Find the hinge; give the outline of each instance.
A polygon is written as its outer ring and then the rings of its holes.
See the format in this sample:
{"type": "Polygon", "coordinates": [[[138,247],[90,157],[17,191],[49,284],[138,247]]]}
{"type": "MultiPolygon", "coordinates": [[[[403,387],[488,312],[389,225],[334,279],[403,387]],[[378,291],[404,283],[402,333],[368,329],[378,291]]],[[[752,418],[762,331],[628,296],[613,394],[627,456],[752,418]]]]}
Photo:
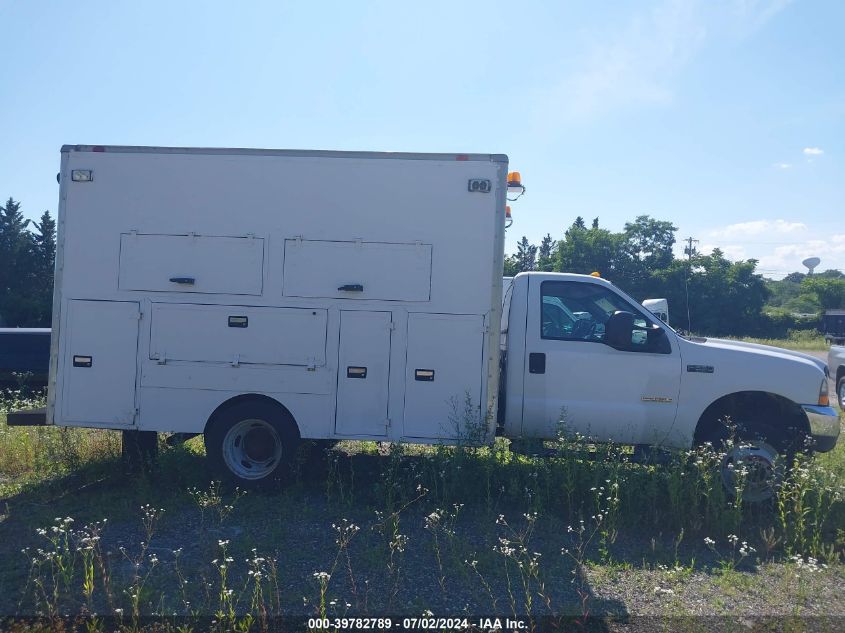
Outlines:
{"type": "Polygon", "coordinates": [[[230,362],[231,366],[234,367],[239,367],[240,365],[240,356],[239,354],[235,354],[233,358],[230,362]]]}
{"type": "Polygon", "coordinates": [[[307,371],[311,372],[315,372],[316,370],[316,359],[313,357],[309,357],[307,360],[307,365],[306,367],[307,371]]]}
{"type": "Polygon", "coordinates": [[[391,420],[390,418],[386,418],[385,421],[385,425],[386,429],[390,428],[391,426],[391,420]]]}
{"type": "Polygon", "coordinates": [[[166,354],[165,350],[161,350],[163,351],[157,353],[155,356],[158,365],[165,365],[166,363],[166,354]]]}
{"type": "Polygon", "coordinates": [[[391,321],[389,323],[388,321],[387,328],[388,330],[392,331],[396,329],[396,325],[395,322],[391,321]]]}

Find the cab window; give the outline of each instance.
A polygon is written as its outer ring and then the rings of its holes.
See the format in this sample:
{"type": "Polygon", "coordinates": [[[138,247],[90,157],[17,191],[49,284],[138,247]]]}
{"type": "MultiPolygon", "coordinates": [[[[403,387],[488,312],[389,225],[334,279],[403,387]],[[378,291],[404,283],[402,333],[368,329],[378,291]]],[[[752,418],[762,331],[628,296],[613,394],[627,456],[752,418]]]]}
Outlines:
{"type": "Polygon", "coordinates": [[[612,314],[617,311],[626,311],[635,314],[635,326],[645,328],[650,324],[643,313],[607,288],[593,283],[562,281],[546,281],[541,284],[541,338],[545,339],[596,342],[604,342],[605,324],[612,314]]]}

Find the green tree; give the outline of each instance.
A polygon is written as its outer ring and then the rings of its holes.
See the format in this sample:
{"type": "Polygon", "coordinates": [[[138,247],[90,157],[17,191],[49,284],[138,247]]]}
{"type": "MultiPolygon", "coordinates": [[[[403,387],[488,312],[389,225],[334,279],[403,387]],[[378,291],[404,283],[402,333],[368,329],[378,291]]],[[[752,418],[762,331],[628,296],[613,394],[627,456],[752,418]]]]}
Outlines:
{"type": "Polygon", "coordinates": [[[604,277],[614,281],[616,274],[620,269],[621,258],[620,247],[621,239],[619,234],[614,234],[607,230],[598,228],[586,229],[583,220],[579,217],[566,232],[564,238],[557,243],[557,254],[556,271],[589,274],[593,272],[598,272],[604,277]]]}
{"type": "Polygon", "coordinates": [[[49,212],[45,211],[42,215],[39,223],[33,223],[38,232],[33,237],[33,261],[30,291],[32,292],[34,308],[32,317],[37,325],[49,325],[51,321],[56,245],[56,224],[49,212]]]}
{"type": "Polygon", "coordinates": [[[822,310],[842,308],[845,308],[845,279],[840,279],[817,276],[807,276],[801,283],[803,289],[815,295],[822,310]]]}
{"type": "Polygon", "coordinates": [[[48,211],[43,214],[40,222],[33,225],[37,232],[29,231],[30,221],[24,218],[20,210],[21,204],[10,197],[0,209],[0,317],[8,326],[50,326],[52,298],[53,272],[55,261],[55,224],[48,211]]]}
{"type": "Polygon", "coordinates": [[[836,279],[845,279],[845,273],[837,269],[828,269],[820,273],[817,273],[816,276],[825,278],[836,279]]]}
{"type": "Polygon", "coordinates": [[[646,215],[641,215],[632,223],[626,223],[624,227],[624,234],[629,252],[635,261],[650,271],[667,268],[673,259],[673,247],[675,243],[675,233],[678,229],[669,221],[658,220],[646,215]]]}
{"type": "Polygon", "coordinates": [[[517,273],[531,271],[536,269],[537,246],[530,244],[526,236],[523,236],[517,246],[517,252],[514,257],[514,267],[517,273]]]}
{"type": "Polygon", "coordinates": [[[537,270],[548,272],[554,270],[555,262],[555,251],[557,242],[551,238],[551,235],[547,233],[545,237],[544,236],[538,249],[538,253],[537,270]]]}
{"type": "Polygon", "coordinates": [[[21,303],[22,295],[27,283],[28,267],[32,244],[31,235],[27,230],[29,223],[20,211],[21,204],[10,197],[4,205],[0,207],[0,316],[9,326],[19,325],[26,309],[21,303]]]}

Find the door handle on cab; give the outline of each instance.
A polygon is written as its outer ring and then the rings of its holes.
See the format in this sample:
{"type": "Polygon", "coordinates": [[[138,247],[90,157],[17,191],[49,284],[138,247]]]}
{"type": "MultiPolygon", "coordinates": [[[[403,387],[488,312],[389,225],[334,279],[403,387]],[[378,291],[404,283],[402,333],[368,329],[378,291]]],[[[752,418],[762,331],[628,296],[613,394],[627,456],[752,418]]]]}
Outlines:
{"type": "Polygon", "coordinates": [[[545,353],[529,353],[529,373],[536,374],[544,374],[546,367],[546,357],[545,353]]]}

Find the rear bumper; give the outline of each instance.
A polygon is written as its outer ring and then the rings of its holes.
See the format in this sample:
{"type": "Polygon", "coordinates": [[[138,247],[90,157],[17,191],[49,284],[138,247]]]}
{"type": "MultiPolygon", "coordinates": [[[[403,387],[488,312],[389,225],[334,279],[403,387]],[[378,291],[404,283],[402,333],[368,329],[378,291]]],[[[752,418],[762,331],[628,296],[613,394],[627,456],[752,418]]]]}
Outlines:
{"type": "Polygon", "coordinates": [[[841,424],[838,412],[830,406],[808,405],[802,405],[802,408],[807,416],[809,423],[810,434],[814,441],[813,450],[820,452],[826,452],[832,450],[835,446],[840,433],[841,424]]]}
{"type": "Polygon", "coordinates": [[[46,408],[35,409],[19,411],[13,411],[7,414],[7,426],[47,426],[46,408]]]}

